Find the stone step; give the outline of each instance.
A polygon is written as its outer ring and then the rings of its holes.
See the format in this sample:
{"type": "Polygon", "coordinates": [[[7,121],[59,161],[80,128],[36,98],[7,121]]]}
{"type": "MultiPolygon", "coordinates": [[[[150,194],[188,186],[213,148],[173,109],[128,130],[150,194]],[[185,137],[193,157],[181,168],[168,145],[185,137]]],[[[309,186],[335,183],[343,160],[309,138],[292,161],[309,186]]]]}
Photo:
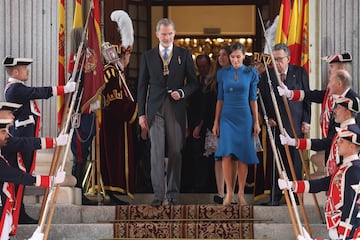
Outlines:
{"type": "MultiPolygon", "coordinates": [[[[115,206],[84,206],[64,204],[57,204],[48,239],[109,239],[113,238],[114,230],[114,225],[112,221],[115,219],[115,206]]],[[[255,239],[295,239],[294,232],[289,216],[287,206],[270,207],[260,206],[254,206],[254,217],[257,221],[254,222],[254,235],[255,239]]],[[[305,206],[309,219],[313,236],[318,237],[327,238],[326,226],[320,222],[315,210],[314,206],[305,206]]],[[[36,225],[20,225],[15,239],[24,239],[29,237],[35,229],[36,225]]],[[[26,205],[26,210],[30,216],[37,218],[40,210],[40,203],[33,205],[26,205]]],[[[208,205],[220,210],[223,206],[219,205],[214,206],[208,205]]],[[[144,221],[139,220],[134,223],[139,224],[144,221]]]]}
{"type": "MultiPolygon", "coordinates": [[[[85,206],[62,204],[57,204],[54,214],[53,223],[97,223],[98,221],[115,220],[115,206],[85,206]]],[[[254,206],[254,219],[262,220],[267,222],[280,223],[289,223],[290,219],[288,211],[287,206],[268,207],[262,206],[254,206]]],[[[314,206],[305,206],[305,210],[307,214],[308,218],[310,224],[317,224],[321,223],[320,219],[314,206]]],[[[34,218],[38,218],[40,210],[40,204],[33,205],[26,205],[26,211],[30,216],[34,218]]],[[[218,205],[208,205],[220,211],[224,206],[218,205]]],[[[301,217],[300,208],[299,213],[301,217]]],[[[303,222],[302,217],[301,220],[303,222]]]]}
{"type": "MultiPolygon", "coordinates": [[[[85,223],[80,224],[52,224],[49,232],[48,239],[51,240],[88,240],[105,239],[109,239],[113,238],[113,224],[109,223],[103,224],[85,223]]],[[[30,238],[37,226],[35,225],[19,225],[17,233],[15,237],[11,238],[13,240],[22,240],[30,238]]]]}
{"type": "MultiPolygon", "coordinates": [[[[114,231],[113,224],[109,223],[88,224],[85,223],[81,224],[52,224],[49,233],[48,240],[85,240],[108,239],[113,239],[113,235],[114,231]]],[[[296,239],[292,225],[283,223],[282,224],[266,223],[254,223],[254,239],[272,239],[276,240],[289,239],[296,239]]],[[[36,229],[36,225],[20,225],[16,236],[11,239],[14,240],[21,240],[29,238],[36,229]]],[[[314,238],[328,238],[327,232],[324,224],[312,224],[311,229],[314,238]]],[[[131,239],[135,239],[133,236],[131,239]]]]}

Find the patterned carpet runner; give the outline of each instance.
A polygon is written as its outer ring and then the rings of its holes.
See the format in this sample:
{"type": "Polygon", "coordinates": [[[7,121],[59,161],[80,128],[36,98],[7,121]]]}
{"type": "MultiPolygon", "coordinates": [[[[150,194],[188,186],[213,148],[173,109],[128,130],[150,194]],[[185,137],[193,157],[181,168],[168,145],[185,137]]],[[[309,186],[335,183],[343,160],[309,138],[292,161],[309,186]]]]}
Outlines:
{"type": "Polygon", "coordinates": [[[245,206],[233,205],[229,206],[215,205],[172,205],[156,207],[152,207],[148,205],[127,205],[125,206],[116,206],[116,222],[114,225],[114,238],[166,238],[211,239],[254,239],[253,220],[253,206],[245,206]]]}

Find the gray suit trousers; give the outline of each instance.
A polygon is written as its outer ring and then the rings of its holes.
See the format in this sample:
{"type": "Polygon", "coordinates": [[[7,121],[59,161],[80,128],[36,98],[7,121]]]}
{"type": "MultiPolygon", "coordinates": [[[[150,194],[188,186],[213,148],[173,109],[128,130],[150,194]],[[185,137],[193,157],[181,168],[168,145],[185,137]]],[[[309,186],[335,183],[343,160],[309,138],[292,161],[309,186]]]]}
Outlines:
{"type": "Polygon", "coordinates": [[[176,119],[175,114],[172,108],[171,103],[169,98],[166,98],[162,106],[155,116],[150,127],[149,134],[151,145],[151,177],[154,194],[154,199],[164,200],[164,198],[172,199],[176,200],[180,189],[181,173],[181,163],[182,159],[181,152],[184,141],[184,134],[181,129],[180,125],[176,119]],[[167,150],[168,163],[166,176],[167,178],[165,183],[165,152],[167,150]],[[166,184],[167,188],[165,197],[165,185],[166,184]]]}

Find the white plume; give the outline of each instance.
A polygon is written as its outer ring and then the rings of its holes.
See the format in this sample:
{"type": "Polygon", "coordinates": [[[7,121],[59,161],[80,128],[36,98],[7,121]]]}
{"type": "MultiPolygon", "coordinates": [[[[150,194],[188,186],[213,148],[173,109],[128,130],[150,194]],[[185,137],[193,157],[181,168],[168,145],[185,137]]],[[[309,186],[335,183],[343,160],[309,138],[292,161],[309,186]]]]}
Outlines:
{"type": "Polygon", "coordinates": [[[132,21],[129,16],[125,11],[121,10],[116,10],[112,12],[110,17],[112,21],[116,22],[118,26],[118,30],[121,35],[122,45],[125,49],[130,46],[131,47],[132,47],[134,40],[134,32],[133,28],[132,21]]]}

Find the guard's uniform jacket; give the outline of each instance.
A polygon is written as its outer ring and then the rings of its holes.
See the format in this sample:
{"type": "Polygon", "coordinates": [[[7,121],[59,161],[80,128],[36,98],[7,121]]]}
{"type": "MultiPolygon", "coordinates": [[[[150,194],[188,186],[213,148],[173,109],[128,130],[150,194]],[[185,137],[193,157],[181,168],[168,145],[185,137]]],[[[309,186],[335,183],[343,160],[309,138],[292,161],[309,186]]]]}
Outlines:
{"type": "MultiPolygon", "coordinates": [[[[37,105],[35,101],[37,99],[47,99],[53,96],[58,95],[64,95],[64,86],[50,87],[30,87],[25,85],[24,82],[13,78],[9,78],[8,83],[5,89],[5,97],[6,101],[21,104],[23,105],[14,113],[15,119],[14,126],[10,130],[11,134],[15,137],[38,137],[40,126],[40,110],[37,105]]],[[[34,169],[34,164],[32,159],[35,159],[36,152],[24,149],[20,152],[26,167],[27,172],[32,173],[34,169]]]]}
{"type": "Polygon", "coordinates": [[[0,155],[0,194],[1,198],[0,207],[1,214],[0,227],[0,239],[6,238],[9,234],[15,227],[13,224],[13,218],[12,214],[16,205],[15,190],[15,184],[31,185],[35,185],[45,187],[50,187],[50,176],[41,176],[40,179],[30,174],[23,172],[17,168],[13,167],[7,159],[2,155],[0,155]]]}
{"type": "MultiPolygon", "coordinates": [[[[330,151],[331,141],[336,133],[335,127],[339,127],[339,124],[335,122],[333,111],[334,106],[335,102],[334,98],[330,95],[328,90],[310,90],[306,91],[300,90],[293,90],[293,97],[289,100],[294,101],[305,101],[318,103],[322,103],[322,112],[320,118],[320,124],[323,138],[329,138],[328,141],[330,142],[322,143],[318,144],[316,139],[314,144],[312,140],[312,142],[315,146],[311,149],[315,151],[320,151],[325,150],[325,163],[329,157],[330,151]]],[[[350,96],[357,95],[353,90],[349,88],[341,95],[347,98],[350,96]]],[[[356,121],[359,126],[360,126],[360,122],[356,121]]],[[[310,149],[310,147],[306,147],[305,149],[310,149]]]]}
{"type": "MultiPolygon", "coordinates": [[[[1,152],[6,160],[12,167],[20,169],[24,173],[26,172],[25,165],[18,153],[19,149],[25,149],[29,151],[33,151],[39,149],[45,149],[54,148],[56,145],[56,139],[47,137],[45,138],[21,137],[10,137],[7,142],[6,146],[1,148],[1,152]]],[[[21,203],[22,199],[22,194],[24,189],[24,185],[30,185],[28,184],[15,184],[14,193],[14,208],[12,214],[13,219],[12,221],[13,225],[11,234],[16,234],[20,212],[21,203]]],[[[0,172],[1,175],[1,169],[0,172]]]]}
{"type": "MultiPolygon", "coordinates": [[[[336,131],[332,131],[328,136],[328,137],[320,139],[299,139],[297,148],[301,150],[307,149],[309,150],[310,149],[315,151],[319,151],[326,150],[329,152],[327,156],[326,162],[327,176],[331,175],[336,171],[338,167],[337,165],[340,164],[340,158],[337,158],[337,145],[335,144],[339,137],[336,131]]],[[[351,118],[339,124],[341,128],[346,128],[351,125],[356,124],[355,118],[351,118]]],[[[331,129],[335,130],[335,121],[333,121],[334,124],[331,124],[331,129]]]]}
{"type": "Polygon", "coordinates": [[[360,181],[360,161],[357,155],[353,155],[343,159],[343,163],[339,168],[332,176],[328,176],[320,179],[305,181],[297,181],[297,188],[294,190],[298,193],[308,192],[315,193],[322,191],[327,191],[327,199],[325,211],[325,216],[327,227],[327,229],[337,228],[336,229],[339,235],[344,235],[347,227],[347,239],[358,239],[360,236],[360,219],[357,217],[359,210],[358,206],[356,205],[350,220],[350,224],[346,226],[346,220],[349,216],[353,201],[356,193],[351,186],[354,185],[358,185],[360,181]]]}

